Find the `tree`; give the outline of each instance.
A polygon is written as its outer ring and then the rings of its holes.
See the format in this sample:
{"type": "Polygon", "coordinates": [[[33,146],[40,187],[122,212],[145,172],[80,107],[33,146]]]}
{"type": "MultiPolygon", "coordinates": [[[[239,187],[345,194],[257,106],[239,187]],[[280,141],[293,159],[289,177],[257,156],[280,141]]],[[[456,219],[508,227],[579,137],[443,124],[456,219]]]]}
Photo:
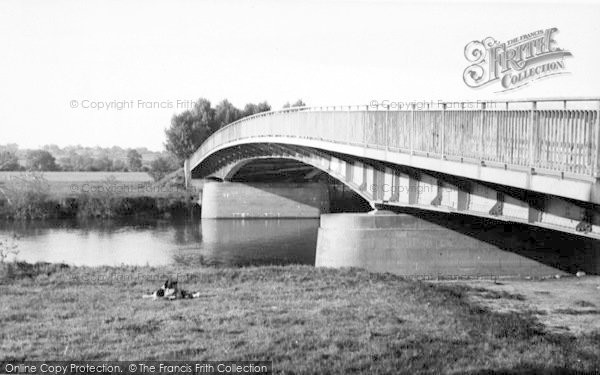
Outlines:
{"type": "Polygon", "coordinates": [[[8,151],[0,151],[0,171],[15,171],[20,169],[21,167],[18,161],[18,159],[14,152],[8,151]]]}
{"type": "Polygon", "coordinates": [[[249,103],[245,106],[243,112],[242,110],[243,117],[250,116],[259,113],[269,111],[271,110],[271,106],[265,101],[257,104],[249,103]]]}
{"type": "Polygon", "coordinates": [[[61,151],[60,147],[54,144],[49,144],[51,145],[45,145],[41,148],[45,151],[47,151],[53,155],[56,155],[61,152],[61,151]]]}
{"type": "Polygon", "coordinates": [[[302,99],[298,99],[295,103],[292,104],[292,107],[304,107],[306,106],[306,102],[305,104],[302,99]]]}
{"type": "Polygon", "coordinates": [[[185,111],[180,114],[172,116],[171,125],[165,132],[167,139],[165,146],[168,151],[176,157],[181,164],[208,138],[217,127],[215,120],[215,111],[211,106],[210,100],[200,99],[195,104],[193,109],[185,111]]]}
{"type": "Polygon", "coordinates": [[[167,157],[159,157],[155,159],[150,163],[150,169],[147,173],[156,181],[158,181],[165,177],[168,174],[178,168],[177,162],[171,158],[167,157]]]}
{"type": "Polygon", "coordinates": [[[62,171],[73,171],[75,170],[74,167],[71,162],[72,161],[71,157],[67,156],[65,156],[58,159],[58,164],[59,166],[62,171]]]}
{"type": "Polygon", "coordinates": [[[140,153],[136,150],[134,149],[130,149],[127,154],[127,158],[129,169],[129,170],[134,171],[138,171],[141,169],[142,165],[142,157],[140,153]]]}
{"type": "Polygon", "coordinates": [[[10,143],[8,144],[0,145],[0,151],[7,151],[12,153],[16,155],[19,149],[19,146],[15,143],[10,143]]]}
{"type": "Polygon", "coordinates": [[[209,100],[204,99],[199,99],[192,110],[185,111],[172,117],[171,121],[171,125],[165,132],[167,139],[165,146],[168,151],[177,158],[180,164],[192,155],[209,136],[220,128],[238,120],[243,117],[262,112],[271,110],[270,105],[266,102],[255,104],[250,103],[246,105],[243,111],[237,108],[226,99],[222,101],[213,109],[209,100]]]}
{"type": "Polygon", "coordinates": [[[87,155],[83,155],[73,154],[75,155],[71,155],[72,162],[74,166],[74,170],[79,171],[92,171],[94,170],[93,166],[94,162],[94,160],[91,156],[87,155]]]}
{"type": "Polygon", "coordinates": [[[113,160],[106,156],[102,156],[102,157],[94,159],[91,168],[92,171],[111,171],[113,167],[113,160]]]}
{"type": "Polygon", "coordinates": [[[216,106],[215,111],[215,118],[217,126],[216,130],[238,120],[243,117],[242,111],[241,111],[230,103],[226,98],[216,106]]]}
{"type": "Polygon", "coordinates": [[[46,218],[50,213],[49,200],[50,186],[47,180],[44,178],[42,173],[34,171],[29,171],[8,180],[0,190],[8,203],[8,213],[10,217],[21,219],[46,218]]]}
{"type": "Polygon", "coordinates": [[[284,104],[283,108],[300,107],[304,107],[307,105],[301,100],[303,99],[298,99],[296,102],[290,105],[290,103],[288,102],[284,104]]]}
{"type": "MultiPolygon", "coordinates": [[[[114,171],[118,171],[125,172],[129,171],[129,170],[126,163],[123,161],[119,159],[114,159],[112,165],[112,170],[114,171]]],[[[141,166],[141,161],[140,163],[140,168],[141,166]]]]}
{"type": "Polygon", "coordinates": [[[58,169],[54,156],[50,152],[43,150],[34,150],[28,152],[26,158],[26,164],[28,170],[41,171],[54,171],[58,169]]]}

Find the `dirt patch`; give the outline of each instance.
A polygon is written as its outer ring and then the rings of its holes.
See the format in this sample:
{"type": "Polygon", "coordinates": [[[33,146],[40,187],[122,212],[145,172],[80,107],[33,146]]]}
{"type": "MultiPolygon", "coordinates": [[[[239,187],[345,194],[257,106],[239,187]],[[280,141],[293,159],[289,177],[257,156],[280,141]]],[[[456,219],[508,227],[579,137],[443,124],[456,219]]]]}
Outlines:
{"type": "Polygon", "coordinates": [[[579,334],[596,332],[600,332],[600,320],[597,316],[600,312],[600,276],[585,276],[580,278],[574,277],[569,277],[557,279],[535,280],[512,279],[492,280],[476,280],[442,281],[436,283],[457,285],[461,284],[470,287],[467,291],[470,300],[494,311],[533,314],[550,332],[555,332],[579,334]]]}

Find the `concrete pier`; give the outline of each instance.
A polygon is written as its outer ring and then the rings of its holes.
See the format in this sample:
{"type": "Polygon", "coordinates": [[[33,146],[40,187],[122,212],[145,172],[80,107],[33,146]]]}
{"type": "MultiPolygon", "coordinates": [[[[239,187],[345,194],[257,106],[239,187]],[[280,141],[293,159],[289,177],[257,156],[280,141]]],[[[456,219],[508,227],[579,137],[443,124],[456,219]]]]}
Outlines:
{"type": "MultiPolygon", "coordinates": [[[[330,214],[322,216],[318,235],[315,266],[334,267],[358,267],[377,272],[389,272],[402,275],[453,276],[548,276],[565,273],[558,269],[534,260],[536,252],[540,259],[550,254],[543,249],[527,249],[521,253],[517,251],[508,251],[500,245],[497,238],[492,241],[485,241],[408,214],[396,214],[391,212],[375,214],[330,214]]],[[[520,245],[514,241],[514,233],[506,233],[505,236],[512,240],[514,247],[518,250],[520,245]]],[[[490,233],[494,237],[503,237],[502,233],[490,233]]]]}
{"type": "Polygon", "coordinates": [[[250,183],[226,182],[218,182],[212,181],[204,184],[202,195],[202,219],[235,218],[317,218],[323,213],[329,212],[329,197],[328,188],[325,183],[250,183]]]}

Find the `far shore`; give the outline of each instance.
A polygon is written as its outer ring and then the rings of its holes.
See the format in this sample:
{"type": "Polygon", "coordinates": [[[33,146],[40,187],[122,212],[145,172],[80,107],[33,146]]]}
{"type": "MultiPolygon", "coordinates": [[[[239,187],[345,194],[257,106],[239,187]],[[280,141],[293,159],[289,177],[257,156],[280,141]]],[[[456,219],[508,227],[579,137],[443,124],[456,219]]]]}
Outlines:
{"type": "Polygon", "coordinates": [[[37,172],[31,175],[20,172],[0,172],[0,220],[29,220],[91,218],[111,219],[138,216],[158,218],[189,215],[192,209],[198,209],[199,189],[186,189],[178,172],[174,172],[172,176],[155,183],[148,174],[140,172],[37,172]]]}
{"type": "Polygon", "coordinates": [[[488,371],[515,372],[548,372],[599,371],[600,331],[597,326],[581,324],[586,329],[574,329],[576,324],[564,320],[560,329],[548,318],[558,313],[598,321],[599,308],[597,299],[600,276],[543,281],[521,280],[450,282],[429,282],[412,280],[389,274],[378,274],[356,269],[330,269],[305,266],[270,266],[243,268],[199,268],[179,266],[153,267],[72,267],[56,264],[3,263],[0,267],[0,320],[3,326],[0,336],[0,360],[86,359],[91,360],[173,359],[222,360],[272,360],[277,373],[334,373],[461,372],[476,373],[488,371]],[[169,277],[178,279],[184,289],[201,292],[199,299],[170,301],[145,299],[141,295],[153,292],[169,277]],[[549,298],[554,293],[556,302],[562,297],[565,305],[553,306],[551,300],[542,303],[534,298],[549,298]],[[565,300],[563,291],[578,288],[588,290],[565,300]]]}

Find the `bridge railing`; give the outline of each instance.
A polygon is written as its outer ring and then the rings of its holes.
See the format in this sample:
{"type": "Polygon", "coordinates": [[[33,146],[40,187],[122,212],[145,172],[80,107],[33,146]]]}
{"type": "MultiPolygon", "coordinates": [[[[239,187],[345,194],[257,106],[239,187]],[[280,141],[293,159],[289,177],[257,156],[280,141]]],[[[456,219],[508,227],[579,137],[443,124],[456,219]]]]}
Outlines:
{"type": "Polygon", "coordinates": [[[595,178],[599,177],[600,111],[600,98],[577,98],[573,99],[552,99],[507,101],[449,102],[413,103],[402,108],[389,106],[364,106],[300,107],[262,113],[241,119],[217,131],[207,139],[190,159],[192,168],[216,148],[231,142],[248,138],[273,137],[291,137],[326,141],[462,161],[495,165],[513,169],[525,169],[539,173],[559,174],[582,178],[595,178]]]}

